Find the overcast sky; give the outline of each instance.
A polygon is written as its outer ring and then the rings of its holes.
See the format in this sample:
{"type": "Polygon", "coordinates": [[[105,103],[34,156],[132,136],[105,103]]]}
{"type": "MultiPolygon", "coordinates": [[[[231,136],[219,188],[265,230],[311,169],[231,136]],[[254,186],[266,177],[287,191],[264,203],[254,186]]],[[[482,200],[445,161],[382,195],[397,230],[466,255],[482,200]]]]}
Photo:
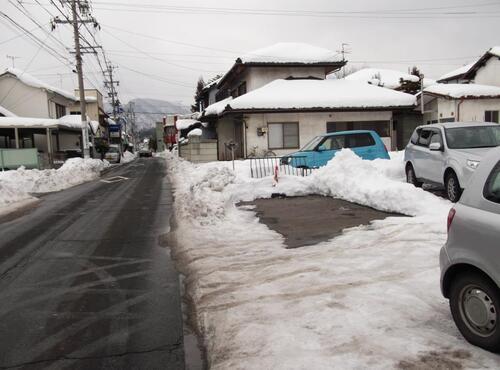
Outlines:
{"type": "MultiPolygon", "coordinates": [[[[197,78],[201,75],[207,80],[218,73],[224,73],[239,55],[278,42],[302,42],[338,51],[343,43],[348,43],[350,52],[347,56],[350,65],[398,69],[404,71],[416,64],[426,76],[435,78],[446,72],[473,61],[491,47],[499,44],[500,1],[430,0],[411,1],[403,0],[255,0],[251,1],[231,0],[168,1],[164,0],[93,0],[93,14],[103,28],[95,34],[113,64],[119,66],[116,72],[120,83],[119,92],[122,103],[138,96],[191,103],[197,78]]],[[[51,84],[70,90],[76,87],[76,80],[71,67],[38,47],[25,36],[10,40],[21,33],[0,15],[0,67],[4,68],[12,63],[5,55],[17,56],[16,66],[51,84]]],[[[57,9],[47,0],[22,0],[27,11],[49,31],[50,13],[57,15],[57,9]]],[[[0,10],[30,30],[37,26],[13,5],[18,0],[0,0],[0,10]]],[[[88,76],[87,86],[103,86],[96,58],[89,54],[85,59],[84,69],[88,76]]],[[[60,24],[52,34],[68,47],[72,47],[71,28],[60,24]]],[[[66,56],[72,58],[69,52],[39,29],[33,33],[66,56]]]]}

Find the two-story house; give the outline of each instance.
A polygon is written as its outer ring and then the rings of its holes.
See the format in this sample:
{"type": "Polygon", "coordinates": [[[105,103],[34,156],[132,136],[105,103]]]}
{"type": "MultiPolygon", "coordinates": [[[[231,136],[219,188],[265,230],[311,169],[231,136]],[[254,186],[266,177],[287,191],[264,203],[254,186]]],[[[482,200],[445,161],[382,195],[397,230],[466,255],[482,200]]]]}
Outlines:
{"type": "Polygon", "coordinates": [[[76,101],[74,94],[52,86],[20,70],[12,68],[8,68],[4,73],[0,74],[0,105],[18,116],[27,117],[57,119],[68,114],[68,107],[76,101]]]}
{"type": "MultiPolygon", "coordinates": [[[[105,112],[104,107],[103,97],[100,91],[96,89],[85,89],[85,94],[86,110],[87,116],[90,121],[94,121],[99,123],[99,129],[97,133],[93,133],[99,136],[100,133],[106,133],[107,121],[108,116],[105,112]]],[[[69,115],[81,115],[80,98],[80,94],[78,89],[74,90],[76,99],[75,103],[69,107],[69,115]]]]}
{"type": "MultiPolygon", "coordinates": [[[[424,122],[428,123],[466,121],[480,121],[500,123],[499,117],[500,107],[500,45],[490,49],[477,61],[442,76],[438,79],[438,84],[429,87],[424,90],[423,97],[424,122]]],[[[419,95],[419,104],[421,98],[419,95]]]]}

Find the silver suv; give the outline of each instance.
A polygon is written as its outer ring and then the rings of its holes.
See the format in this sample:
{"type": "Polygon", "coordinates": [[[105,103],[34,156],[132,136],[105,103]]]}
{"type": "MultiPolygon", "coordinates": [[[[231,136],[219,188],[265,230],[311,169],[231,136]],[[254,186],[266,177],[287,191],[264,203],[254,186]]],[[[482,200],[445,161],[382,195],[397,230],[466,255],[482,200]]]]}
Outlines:
{"type": "Polygon", "coordinates": [[[484,158],[472,177],[460,201],[450,210],[448,218],[448,239],[440,254],[441,278],[441,289],[444,296],[449,299],[452,316],[462,335],[471,343],[493,352],[500,352],[500,251],[500,148],[491,150],[484,158]]]}
{"type": "Polygon", "coordinates": [[[457,202],[470,177],[479,164],[483,156],[493,147],[500,145],[500,125],[492,123],[480,123],[476,122],[470,123],[455,122],[453,123],[441,123],[422,126],[416,128],[405,151],[405,166],[407,181],[418,187],[425,183],[443,186],[449,199],[453,202],[457,202]]]}

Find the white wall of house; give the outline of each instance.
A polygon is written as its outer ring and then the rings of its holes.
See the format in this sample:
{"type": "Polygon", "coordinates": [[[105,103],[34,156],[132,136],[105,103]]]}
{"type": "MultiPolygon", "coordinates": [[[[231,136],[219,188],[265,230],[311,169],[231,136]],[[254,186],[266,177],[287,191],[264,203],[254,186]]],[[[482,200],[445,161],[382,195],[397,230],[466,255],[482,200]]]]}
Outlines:
{"type": "Polygon", "coordinates": [[[326,77],[324,67],[317,67],[304,65],[299,67],[249,67],[247,74],[244,78],[247,86],[247,91],[251,91],[259,88],[277,79],[284,79],[292,76],[296,78],[303,78],[312,76],[316,78],[325,79],[326,77]]]}
{"type": "Polygon", "coordinates": [[[464,121],[481,122],[485,120],[485,111],[500,111],[500,99],[469,99],[465,100],[460,104],[460,99],[437,98],[425,105],[425,110],[430,112],[424,114],[424,123],[432,123],[433,121],[453,118],[456,120],[464,121]]]}
{"type": "Polygon", "coordinates": [[[480,68],[477,72],[474,80],[476,84],[490,85],[495,86],[500,86],[500,58],[496,57],[491,57],[484,66],[480,68]]]}
{"type": "MultiPolygon", "coordinates": [[[[288,154],[295,151],[306,144],[316,136],[327,133],[327,122],[365,122],[382,121],[387,122],[392,120],[392,111],[378,111],[376,112],[336,112],[284,113],[252,114],[245,115],[246,129],[246,139],[247,155],[256,147],[257,156],[261,154],[269,149],[268,144],[268,134],[258,136],[258,129],[263,128],[267,129],[269,123],[295,122],[299,122],[299,143],[297,148],[285,149],[270,149],[279,156],[288,154]]],[[[391,146],[391,140],[387,137],[386,142],[391,146]]]]}
{"type": "Polygon", "coordinates": [[[19,116],[25,117],[44,118],[51,118],[49,114],[49,106],[48,97],[46,91],[26,85],[20,82],[15,78],[9,75],[0,77],[0,101],[2,101],[2,106],[19,116]]]}

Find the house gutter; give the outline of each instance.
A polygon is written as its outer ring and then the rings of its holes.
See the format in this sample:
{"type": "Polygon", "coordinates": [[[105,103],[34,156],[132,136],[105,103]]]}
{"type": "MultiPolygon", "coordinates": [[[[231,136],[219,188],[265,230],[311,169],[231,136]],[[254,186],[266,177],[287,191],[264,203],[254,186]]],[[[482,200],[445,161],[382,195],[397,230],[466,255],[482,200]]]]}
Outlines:
{"type": "Polygon", "coordinates": [[[460,122],[460,108],[462,103],[464,102],[465,98],[462,97],[459,102],[457,106],[457,122],[460,122]]]}

